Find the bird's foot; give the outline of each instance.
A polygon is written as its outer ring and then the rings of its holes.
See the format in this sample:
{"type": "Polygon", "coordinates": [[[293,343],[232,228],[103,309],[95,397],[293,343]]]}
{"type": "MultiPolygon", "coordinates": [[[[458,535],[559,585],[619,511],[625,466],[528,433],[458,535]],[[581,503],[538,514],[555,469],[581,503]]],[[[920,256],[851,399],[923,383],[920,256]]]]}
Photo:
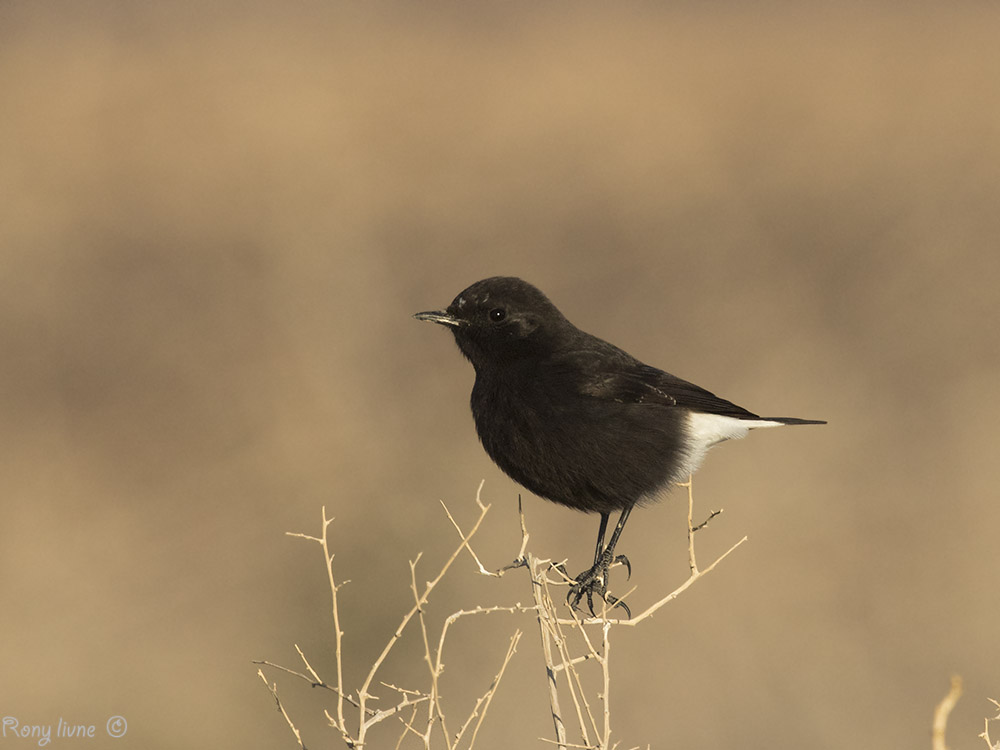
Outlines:
{"type": "Polygon", "coordinates": [[[605,551],[591,569],[580,574],[571,586],[567,598],[572,608],[576,610],[585,595],[591,615],[596,616],[593,600],[595,594],[612,607],[621,607],[625,612],[626,620],[632,616],[630,610],[625,602],[609,593],[608,589],[609,571],[613,564],[622,564],[626,566],[629,579],[631,575],[631,565],[629,559],[624,555],[613,556],[605,551]]]}

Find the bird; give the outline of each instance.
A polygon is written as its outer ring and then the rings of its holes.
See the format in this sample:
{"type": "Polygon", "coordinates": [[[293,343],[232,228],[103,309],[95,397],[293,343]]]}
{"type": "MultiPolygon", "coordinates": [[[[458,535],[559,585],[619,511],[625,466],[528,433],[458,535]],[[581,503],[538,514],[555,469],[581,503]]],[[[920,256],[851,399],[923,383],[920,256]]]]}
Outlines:
{"type": "Polygon", "coordinates": [[[659,499],[671,487],[695,473],[711,447],[726,440],[742,438],[755,428],[826,423],[822,420],[760,416],[690,382],[642,362],[620,348],[574,326],[539,289],[518,277],[496,276],[476,282],[458,294],[446,309],[415,313],[416,319],[449,327],[460,350],[476,369],[470,404],[478,436],[487,454],[504,473],[539,497],[581,511],[601,514],[593,566],[573,579],[567,599],[576,611],[585,595],[592,615],[594,595],[631,616],[629,606],[608,591],[610,567],[623,563],[631,576],[631,563],[625,555],[615,555],[616,546],[633,509],[659,499]],[[620,513],[609,543],[604,542],[611,514],[620,513]]]}

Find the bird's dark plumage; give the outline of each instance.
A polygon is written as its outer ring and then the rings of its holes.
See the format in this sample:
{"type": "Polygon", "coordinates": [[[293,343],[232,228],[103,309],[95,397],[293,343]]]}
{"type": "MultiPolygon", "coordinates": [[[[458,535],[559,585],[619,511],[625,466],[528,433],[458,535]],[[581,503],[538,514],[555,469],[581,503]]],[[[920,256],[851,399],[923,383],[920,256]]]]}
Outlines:
{"type": "MultiPolygon", "coordinates": [[[[612,541],[616,541],[629,511],[695,471],[710,446],[723,440],[741,437],[754,427],[823,423],[793,418],[763,418],[696,385],[641,362],[615,346],[578,329],[536,287],[514,277],[494,277],[477,282],[459,294],[445,311],[418,313],[415,317],[450,327],[463,354],[471,361],[477,373],[471,403],[478,434],[486,451],[504,472],[539,496],[570,507],[603,515],[598,558],[608,515],[617,510],[626,512],[612,541]]],[[[586,581],[587,592],[606,593],[606,564],[600,582],[586,581]]],[[[605,556],[613,558],[613,545],[605,556]]]]}

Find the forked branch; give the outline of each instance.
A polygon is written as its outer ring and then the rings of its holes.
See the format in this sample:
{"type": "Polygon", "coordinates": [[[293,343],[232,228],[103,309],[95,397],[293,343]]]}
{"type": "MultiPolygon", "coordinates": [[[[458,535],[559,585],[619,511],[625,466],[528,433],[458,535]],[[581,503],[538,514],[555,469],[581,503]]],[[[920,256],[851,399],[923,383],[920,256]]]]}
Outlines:
{"type": "MultiPolygon", "coordinates": [[[[320,537],[297,533],[289,535],[317,543],[322,548],[331,596],[331,615],[334,623],[335,683],[327,683],[310,662],[296,645],[305,672],[264,661],[255,663],[287,673],[311,685],[330,691],[336,696],[333,712],[324,711],[328,724],[336,729],[348,748],[373,747],[368,735],[378,725],[392,717],[402,730],[395,747],[401,747],[408,737],[417,739],[428,750],[440,739],[448,750],[473,749],[495,694],[515,654],[522,633],[518,628],[511,637],[493,680],[452,735],[448,728],[446,702],[440,683],[448,634],[464,618],[495,614],[521,616],[531,612],[538,626],[544,664],[547,696],[556,739],[546,741],[564,749],[612,750],[611,669],[612,635],[616,626],[637,627],[711,571],[746,540],[744,536],[703,570],[697,566],[693,537],[722,511],[713,511],[701,525],[693,523],[693,497],[690,481],[684,484],[688,489],[688,555],[690,574],[680,585],[629,620],[608,617],[607,605],[599,616],[579,617],[558,592],[571,583],[561,564],[537,557],[528,549],[529,535],[520,501],[521,541],[514,562],[496,570],[487,569],[471,544],[490,507],[481,501],[482,483],[476,494],[477,518],[466,533],[443,502],[445,515],[459,536],[459,542],[433,578],[420,586],[417,573],[421,554],[409,563],[411,605],[355,690],[347,689],[344,672],[345,634],[342,629],[338,593],[345,582],[336,581],[328,532],[332,521],[323,509],[320,537]],[[481,575],[497,578],[512,570],[526,569],[533,601],[532,605],[480,605],[459,609],[441,621],[436,638],[425,608],[431,595],[465,549],[481,575]],[[418,622],[428,682],[426,689],[415,690],[377,679],[380,671],[414,619],[418,622]],[[387,708],[372,708],[377,687],[393,691],[397,697],[387,708]],[[570,706],[570,714],[564,714],[564,704],[570,706]],[[599,634],[589,629],[600,625],[599,634]]],[[[300,747],[306,748],[302,736],[278,696],[277,687],[258,671],[300,747]]]]}

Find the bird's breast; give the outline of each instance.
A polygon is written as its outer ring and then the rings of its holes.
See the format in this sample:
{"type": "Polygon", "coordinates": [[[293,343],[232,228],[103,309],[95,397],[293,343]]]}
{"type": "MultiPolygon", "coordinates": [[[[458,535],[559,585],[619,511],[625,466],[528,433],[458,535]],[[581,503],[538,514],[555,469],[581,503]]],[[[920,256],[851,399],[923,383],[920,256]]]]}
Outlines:
{"type": "Polygon", "coordinates": [[[533,380],[523,378],[503,380],[478,377],[470,400],[478,434],[486,451],[502,471],[539,496],[583,510],[604,512],[619,509],[651,496],[673,479],[683,461],[675,415],[666,409],[591,398],[541,377],[533,380]]]}

